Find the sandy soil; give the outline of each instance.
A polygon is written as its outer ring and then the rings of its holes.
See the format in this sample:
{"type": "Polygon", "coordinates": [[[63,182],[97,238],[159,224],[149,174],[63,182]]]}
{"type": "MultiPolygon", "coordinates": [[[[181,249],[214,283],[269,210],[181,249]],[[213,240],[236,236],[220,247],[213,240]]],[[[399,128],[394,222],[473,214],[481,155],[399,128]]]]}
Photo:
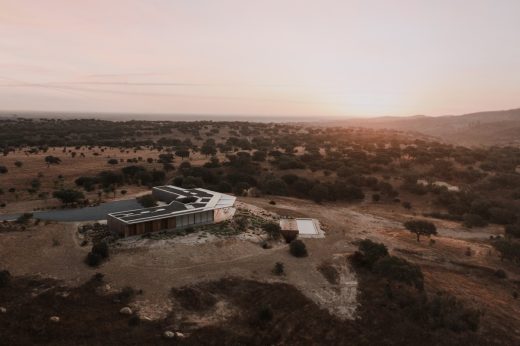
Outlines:
{"type": "Polygon", "coordinates": [[[105,273],[109,288],[133,287],[145,291],[134,304],[143,315],[152,318],[162,317],[172,308],[169,293],[171,288],[232,276],[263,281],[281,281],[294,285],[308,297],[336,315],[347,318],[355,316],[357,279],[347,267],[345,257],[356,250],[356,240],[368,238],[385,243],[393,254],[406,258],[421,265],[429,290],[443,290],[454,294],[485,312],[483,319],[493,326],[500,322],[513,333],[520,335],[520,318],[518,302],[511,295],[517,289],[515,281],[520,279],[519,271],[515,266],[501,261],[486,239],[502,231],[496,227],[468,230],[453,222],[434,220],[440,230],[432,245],[426,237],[418,243],[414,236],[402,228],[402,222],[414,216],[413,211],[393,210],[393,206],[362,204],[353,205],[338,203],[319,205],[312,202],[290,198],[274,198],[276,205],[269,204],[271,198],[240,198],[240,206],[249,208],[252,212],[266,217],[281,216],[304,216],[318,219],[326,232],[325,239],[305,239],[310,256],[296,259],[289,254],[287,245],[277,242],[272,249],[262,249],[259,245],[261,237],[252,233],[239,236],[219,237],[198,233],[166,240],[125,240],[113,249],[110,260],[97,269],[90,269],[82,262],[89,249],[80,247],[75,224],[49,224],[30,231],[0,234],[0,266],[9,270],[15,275],[36,274],[57,278],[72,284],[82,283],[97,271],[105,273]],[[324,262],[330,262],[339,270],[339,283],[331,284],[317,268],[324,262]],[[271,271],[276,262],[284,262],[286,275],[281,277],[273,275],[271,271]],[[499,280],[492,275],[497,268],[505,269],[510,279],[499,280]]]}

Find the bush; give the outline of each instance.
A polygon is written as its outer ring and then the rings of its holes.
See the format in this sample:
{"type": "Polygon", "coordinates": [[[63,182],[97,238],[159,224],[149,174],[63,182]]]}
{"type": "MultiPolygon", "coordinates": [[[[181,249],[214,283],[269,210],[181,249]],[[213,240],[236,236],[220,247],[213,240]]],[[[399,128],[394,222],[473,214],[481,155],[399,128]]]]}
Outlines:
{"type": "Polygon", "coordinates": [[[18,217],[15,222],[19,224],[23,224],[24,225],[28,223],[29,221],[33,216],[33,214],[31,213],[24,213],[18,217]]]}
{"type": "Polygon", "coordinates": [[[275,222],[268,222],[262,225],[262,229],[267,233],[269,234],[272,239],[279,239],[281,234],[281,228],[279,224],[275,222]]]}
{"type": "Polygon", "coordinates": [[[63,190],[54,191],[53,193],[53,197],[58,199],[64,204],[70,204],[75,203],[85,198],[84,194],[80,191],[69,189],[61,189],[63,190]]]}
{"type": "Polygon", "coordinates": [[[390,280],[402,282],[406,284],[415,286],[418,289],[422,290],[424,286],[423,281],[423,274],[418,266],[410,263],[404,259],[393,256],[386,256],[377,261],[374,266],[374,272],[378,273],[381,276],[385,277],[390,280]]]}
{"type": "Polygon", "coordinates": [[[245,216],[238,216],[234,218],[234,225],[237,230],[242,232],[246,230],[249,226],[249,218],[248,218],[245,216]]]}
{"type": "Polygon", "coordinates": [[[300,240],[293,240],[290,244],[290,252],[293,256],[298,257],[306,257],[308,254],[306,247],[306,245],[300,240]]]}
{"type": "Polygon", "coordinates": [[[518,238],[520,238],[520,224],[511,224],[505,226],[505,235],[509,237],[518,238]]]}
{"type": "Polygon", "coordinates": [[[133,315],[129,318],[128,323],[128,325],[132,327],[135,326],[139,325],[141,323],[141,319],[137,315],[133,315]]]}
{"type": "Polygon", "coordinates": [[[504,270],[500,269],[499,269],[495,271],[494,274],[497,278],[502,279],[503,279],[507,278],[507,274],[504,270]]]}
{"type": "Polygon", "coordinates": [[[446,328],[456,332],[461,332],[469,330],[474,331],[478,330],[480,319],[480,312],[466,307],[461,301],[452,296],[439,294],[433,298],[429,305],[429,315],[434,328],[446,328]]]}
{"type": "Polygon", "coordinates": [[[11,280],[11,276],[10,272],[6,270],[2,270],[1,272],[0,270],[0,287],[6,287],[9,283],[11,280]]]}
{"type": "Polygon", "coordinates": [[[476,227],[483,227],[488,225],[487,221],[479,215],[477,214],[468,213],[463,216],[464,222],[463,220],[464,226],[465,226],[469,228],[476,227]]]}
{"type": "Polygon", "coordinates": [[[87,254],[86,261],[87,265],[88,265],[92,267],[96,267],[100,265],[102,261],[102,256],[96,253],[90,252],[87,254]]]}
{"type": "Polygon", "coordinates": [[[500,254],[501,260],[507,260],[517,262],[520,260],[520,245],[519,243],[502,239],[498,239],[493,242],[493,245],[500,254]]]}
{"type": "Polygon", "coordinates": [[[268,322],[272,320],[273,318],[273,313],[271,308],[269,307],[264,307],[260,309],[258,314],[258,318],[260,322],[268,322]]]}
{"type": "Polygon", "coordinates": [[[374,242],[368,239],[363,239],[360,243],[358,247],[359,251],[353,258],[358,266],[359,265],[366,266],[370,268],[380,259],[389,255],[387,247],[383,244],[374,242]]]}
{"type": "Polygon", "coordinates": [[[110,159],[106,162],[111,165],[115,165],[119,163],[120,162],[116,159],[112,158],[113,159],[110,159]]]}
{"type": "Polygon", "coordinates": [[[135,296],[136,292],[133,288],[129,286],[125,286],[117,295],[118,299],[119,299],[123,301],[127,301],[131,299],[131,298],[135,296]]]}
{"type": "Polygon", "coordinates": [[[406,201],[404,201],[403,203],[402,201],[402,206],[406,209],[411,209],[412,207],[411,203],[406,201]]]}
{"type": "Polygon", "coordinates": [[[103,241],[99,242],[98,242],[93,245],[91,252],[99,255],[104,259],[108,258],[109,256],[109,248],[107,243],[103,241]]]}
{"type": "Polygon", "coordinates": [[[280,276],[285,274],[284,264],[281,262],[276,262],[274,267],[272,271],[273,273],[274,274],[280,276]]]}
{"type": "Polygon", "coordinates": [[[92,280],[96,281],[97,282],[102,282],[104,277],[104,274],[99,272],[98,272],[93,275],[92,280]]]}

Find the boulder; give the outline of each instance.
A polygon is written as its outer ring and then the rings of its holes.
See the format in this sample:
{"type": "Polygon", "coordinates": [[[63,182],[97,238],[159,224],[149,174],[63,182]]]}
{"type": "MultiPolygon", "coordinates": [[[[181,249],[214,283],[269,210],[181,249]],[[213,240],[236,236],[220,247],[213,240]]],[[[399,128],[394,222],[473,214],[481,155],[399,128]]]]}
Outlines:
{"type": "Polygon", "coordinates": [[[163,335],[166,338],[174,338],[176,334],[173,332],[168,330],[164,332],[163,335]]]}
{"type": "Polygon", "coordinates": [[[8,310],[4,307],[0,307],[0,313],[6,313],[7,311],[8,310]]]}
{"type": "Polygon", "coordinates": [[[60,322],[60,317],[56,316],[51,316],[50,319],[50,321],[57,323],[60,322]]]}
{"type": "Polygon", "coordinates": [[[179,332],[175,332],[175,337],[179,339],[185,338],[185,335],[183,333],[179,332]]]}
{"type": "Polygon", "coordinates": [[[133,313],[130,307],[123,307],[120,311],[121,314],[130,315],[133,313]]]}

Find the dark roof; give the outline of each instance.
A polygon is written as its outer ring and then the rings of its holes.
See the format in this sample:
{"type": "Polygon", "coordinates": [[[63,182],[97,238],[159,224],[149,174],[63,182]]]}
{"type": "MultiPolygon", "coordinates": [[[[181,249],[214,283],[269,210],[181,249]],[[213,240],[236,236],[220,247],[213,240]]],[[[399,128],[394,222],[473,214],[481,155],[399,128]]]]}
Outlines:
{"type": "Polygon", "coordinates": [[[129,224],[167,218],[176,216],[220,208],[232,206],[236,198],[232,196],[226,195],[220,193],[202,189],[186,189],[167,185],[153,188],[154,196],[166,203],[160,206],[119,212],[113,213],[109,215],[119,220],[129,224]]]}
{"type": "Polygon", "coordinates": [[[169,185],[164,185],[166,186],[159,186],[154,188],[156,189],[166,191],[170,193],[172,197],[178,198],[187,197],[205,198],[209,198],[208,201],[213,197],[213,195],[203,191],[196,189],[185,189],[169,185]]]}
{"type": "Polygon", "coordinates": [[[160,206],[135,210],[127,211],[120,212],[111,214],[113,216],[123,221],[128,222],[150,217],[157,217],[166,216],[171,214],[177,212],[188,210],[187,205],[180,202],[173,201],[169,204],[164,206],[160,206]]]}

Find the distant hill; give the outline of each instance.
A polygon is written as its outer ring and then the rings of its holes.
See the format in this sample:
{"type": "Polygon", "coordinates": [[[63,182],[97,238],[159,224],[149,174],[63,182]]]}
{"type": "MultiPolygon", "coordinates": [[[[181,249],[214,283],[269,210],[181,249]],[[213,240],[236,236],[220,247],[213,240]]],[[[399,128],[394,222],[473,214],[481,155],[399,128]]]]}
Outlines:
{"type": "Polygon", "coordinates": [[[471,146],[487,145],[511,145],[520,146],[520,109],[514,109],[510,110],[481,112],[461,115],[454,115],[435,117],[425,116],[421,115],[409,117],[383,117],[364,119],[349,119],[335,122],[335,125],[375,128],[380,129],[384,128],[405,131],[417,132],[438,138],[444,141],[455,144],[471,146]]]}

